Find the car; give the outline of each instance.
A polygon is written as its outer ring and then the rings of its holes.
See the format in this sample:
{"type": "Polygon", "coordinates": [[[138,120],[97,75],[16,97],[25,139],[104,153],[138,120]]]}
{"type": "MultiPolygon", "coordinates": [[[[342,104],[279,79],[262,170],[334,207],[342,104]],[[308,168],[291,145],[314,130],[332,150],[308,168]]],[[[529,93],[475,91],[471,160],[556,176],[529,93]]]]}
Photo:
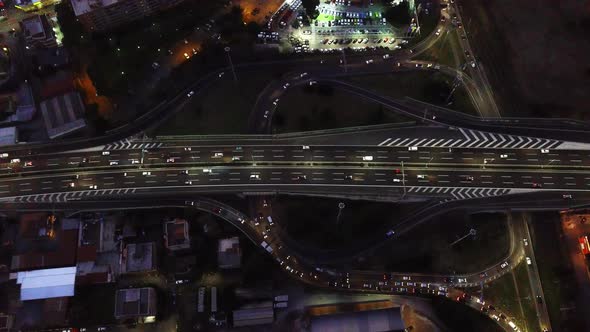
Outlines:
{"type": "Polygon", "coordinates": [[[9,156],[9,154],[7,153],[1,153],[0,156],[0,158],[8,158],[9,156]]]}
{"type": "Polygon", "coordinates": [[[232,161],[240,161],[242,157],[240,156],[232,156],[232,161]]]}
{"type": "Polygon", "coordinates": [[[18,158],[13,158],[15,159],[11,159],[10,163],[19,163],[22,161],[18,158]]]}
{"type": "Polygon", "coordinates": [[[185,175],[189,175],[189,170],[187,169],[188,170],[183,170],[178,174],[185,175]]]}
{"type": "Polygon", "coordinates": [[[488,276],[487,272],[482,272],[484,273],[480,273],[479,276],[479,277],[483,279],[484,278],[488,276]]]}
{"type": "Polygon", "coordinates": [[[193,149],[190,147],[186,147],[185,146],[184,151],[190,151],[193,149]]]}
{"type": "Polygon", "coordinates": [[[372,59],[368,59],[370,60],[366,60],[366,64],[371,64],[375,61],[372,59]]]}
{"type": "Polygon", "coordinates": [[[153,62],[152,64],[152,68],[155,69],[159,68],[160,66],[158,62],[153,62]]]}
{"type": "Polygon", "coordinates": [[[418,147],[416,146],[410,146],[409,148],[408,146],[408,151],[417,151],[418,149],[418,147]]]}
{"type": "Polygon", "coordinates": [[[192,181],[188,180],[184,182],[186,183],[184,184],[188,185],[192,185],[192,181]]]}
{"type": "Polygon", "coordinates": [[[306,175],[301,175],[296,178],[296,179],[300,181],[302,181],[307,180],[307,179],[306,175]]]}
{"type": "Polygon", "coordinates": [[[546,149],[542,149],[539,151],[543,154],[546,154],[550,152],[550,150],[546,149]]]}
{"type": "Polygon", "coordinates": [[[436,36],[439,36],[442,30],[442,28],[438,28],[436,32],[435,33],[436,36]]]}
{"type": "Polygon", "coordinates": [[[562,197],[564,199],[572,199],[572,195],[570,194],[563,194],[562,197]]]}
{"type": "Polygon", "coordinates": [[[391,56],[389,54],[385,54],[384,56],[383,54],[383,59],[387,59],[391,56]]]}
{"type": "Polygon", "coordinates": [[[538,303],[541,304],[543,303],[543,300],[541,296],[537,296],[536,298],[538,303]]]}
{"type": "Polygon", "coordinates": [[[31,167],[33,166],[33,162],[31,161],[26,161],[24,164],[25,167],[31,167]]]}
{"type": "Polygon", "coordinates": [[[168,158],[167,160],[166,158],[166,163],[174,163],[175,161],[175,159],[173,158],[168,158]]]}
{"type": "Polygon", "coordinates": [[[273,105],[277,106],[276,105],[278,104],[279,100],[279,98],[277,98],[273,101],[273,105]]]}
{"type": "Polygon", "coordinates": [[[290,83],[285,83],[283,86],[284,89],[287,89],[290,85],[290,83]]]}
{"type": "Polygon", "coordinates": [[[532,183],[532,187],[535,188],[542,188],[542,184],[540,183],[532,183]]]}
{"type": "Polygon", "coordinates": [[[195,202],[193,201],[185,201],[185,205],[194,206],[195,204],[195,202]]]}
{"type": "Polygon", "coordinates": [[[110,160],[109,165],[113,166],[114,165],[118,165],[118,161],[111,161],[110,160]]]}
{"type": "Polygon", "coordinates": [[[308,75],[308,73],[306,72],[302,73],[300,75],[301,79],[302,78],[308,75]]]}
{"type": "Polygon", "coordinates": [[[504,262],[499,266],[503,269],[504,269],[509,266],[509,262],[505,261],[506,262],[504,262]]]}
{"type": "Polygon", "coordinates": [[[97,185],[91,185],[90,184],[89,189],[97,189],[97,185]]]}
{"type": "Polygon", "coordinates": [[[268,118],[270,112],[268,109],[266,112],[265,110],[264,117],[264,118],[268,118]]]}
{"type": "Polygon", "coordinates": [[[468,58],[472,57],[471,56],[469,51],[465,51],[465,56],[468,58]]]}
{"type": "Polygon", "coordinates": [[[189,54],[185,52],[184,54],[183,52],[183,56],[186,58],[184,59],[190,59],[190,58],[189,54]]]}
{"type": "Polygon", "coordinates": [[[251,174],[249,178],[251,179],[249,180],[260,180],[260,178],[259,174],[251,174]]]}
{"type": "Polygon", "coordinates": [[[465,278],[458,278],[458,282],[461,283],[467,283],[467,279],[465,278]]]}
{"type": "Polygon", "coordinates": [[[310,81],[309,84],[309,86],[313,86],[313,85],[317,84],[317,81],[310,81]]]}
{"type": "Polygon", "coordinates": [[[192,97],[195,93],[195,92],[191,90],[191,91],[187,93],[187,97],[192,97]]]}
{"type": "Polygon", "coordinates": [[[139,164],[140,162],[140,161],[136,159],[129,160],[131,161],[131,164],[139,164]]]}
{"type": "Polygon", "coordinates": [[[215,152],[217,153],[214,153],[213,158],[221,158],[223,157],[223,153],[219,152],[215,152]]]}
{"type": "Polygon", "coordinates": [[[507,154],[501,154],[500,157],[501,159],[505,159],[509,157],[508,156],[507,154]]]}
{"type": "Polygon", "coordinates": [[[309,150],[310,148],[310,146],[304,145],[302,147],[303,150],[309,150]]]}
{"type": "Polygon", "coordinates": [[[211,169],[208,168],[204,168],[202,172],[205,173],[211,173],[212,172],[211,169]]]}
{"type": "Polygon", "coordinates": [[[528,246],[528,239],[524,238],[523,239],[524,246],[528,246]]]}
{"type": "Polygon", "coordinates": [[[426,175],[420,174],[418,174],[417,177],[419,179],[426,179],[426,175]]]}
{"type": "Polygon", "coordinates": [[[149,171],[146,171],[142,172],[142,175],[145,176],[150,176],[151,174],[151,172],[149,171]]]}
{"type": "Polygon", "coordinates": [[[102,154],[104,156],[106,156],[110,155],[110,151],[103,151],[102,154]]]}
{"type": "Polygon", "coordinates": [[[75,183],[73,182],[72,181],[69,185],[69,187],[74,188],[75,187],[75,183]]]}
{"type": "Polygon", "coordinates": [[[343,178],[346,180],[353,180],[353,176],[351,175],[347,175],[343,178]]]}
{"type": "Polygon", "coordinates": [[[371,161],[373,160],[373,156],[363,156],[362,159],[364,161],[371,161]]]}
{"type": "Polygon", "coordinates": [[[526,257],[526,261],[527,265],[532,265],[532,261],[530,257],[526,257]]]}
{"type": "Polygon", "coordinates": [[[466,176],[465,179],[467,181],[474,181],[474,177],[472,176],[466,176]]]}
{"type": "Polygon", "coordinates": [[[401,179],[397,178],[395,178],[394,177],[393,182],[397,183],[402,182],[401,179]]]}
{"type": "Polygon", "coordinates": [[[404,276],[403,275],[402,280],[410,281],[411,280],[411,276],[404,276]]]}
{"type": "Polygon", "coordinates": [[[387,237],[390,237],[394,235],[395,233],[395,231],[391,230],[389,230],[386,234],[387,237]]]}

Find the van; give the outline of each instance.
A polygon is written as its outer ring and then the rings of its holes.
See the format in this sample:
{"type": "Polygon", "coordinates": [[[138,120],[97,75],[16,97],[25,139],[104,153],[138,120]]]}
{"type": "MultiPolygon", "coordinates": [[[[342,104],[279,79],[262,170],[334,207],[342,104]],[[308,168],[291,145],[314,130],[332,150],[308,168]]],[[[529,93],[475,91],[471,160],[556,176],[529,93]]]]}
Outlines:
{"type": "Polygon", "coordinates": [[[364,161],[371,161],[373,160],[373,156],[363,156],[362,159],[364,161]]]}

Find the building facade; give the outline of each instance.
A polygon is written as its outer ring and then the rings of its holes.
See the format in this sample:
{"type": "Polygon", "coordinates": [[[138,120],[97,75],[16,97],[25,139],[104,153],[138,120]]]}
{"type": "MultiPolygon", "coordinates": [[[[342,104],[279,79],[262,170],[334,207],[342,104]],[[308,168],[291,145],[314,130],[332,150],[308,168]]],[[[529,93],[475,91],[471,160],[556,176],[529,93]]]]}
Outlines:
{"type": "Polygon", "coordinates": [[[158,11],[166,9],[175,6],[185,0],[70,0],[75,14],[84,27],[90,31],[105,31],[120,25],[134,21],[153,14],[158,11]]]}

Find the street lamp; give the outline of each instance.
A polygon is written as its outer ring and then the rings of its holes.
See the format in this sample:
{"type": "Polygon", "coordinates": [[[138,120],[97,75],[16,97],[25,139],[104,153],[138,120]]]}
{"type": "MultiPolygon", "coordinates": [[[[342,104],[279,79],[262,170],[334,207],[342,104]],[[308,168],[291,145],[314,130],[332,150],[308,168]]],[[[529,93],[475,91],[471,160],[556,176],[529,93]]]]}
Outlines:
{"type": "Polygon", "coordinates": [[[226,52],[230,66],[231,66],[232,73],[234,78],[234,80],[237,84],[238,80],[235,71],[232,59],[231,58],[230,52],[231,48],[228,46],[227,45],[224,49],[225,53],[226,52]]]}

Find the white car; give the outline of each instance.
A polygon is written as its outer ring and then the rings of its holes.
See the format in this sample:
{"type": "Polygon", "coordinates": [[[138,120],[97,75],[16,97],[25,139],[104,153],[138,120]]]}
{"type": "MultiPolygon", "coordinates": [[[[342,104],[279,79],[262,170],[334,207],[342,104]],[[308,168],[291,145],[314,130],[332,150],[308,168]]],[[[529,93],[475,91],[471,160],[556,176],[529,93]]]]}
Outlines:
{"type": "Polygon", "coordinates": [[[411,277],[409,276],[404,276],[403,275],[402,280],[407,280],[407,281],[411,280],[411,277]]]}
{"type": "Polygon", "coordinates": [[[277,98],[273,101],[273,105],[277,106],[276,105],[278,104],[279,100],[279,98],[277,98]]]}
{"type": "Polygon", "coordinates": [[[364,161],[371,161],[373,160],[373,156],[363,156],[362,159],[364,161]]]}
{"type": "Polygon", "coordinates": [[[251,174],[250,176],[250,180],[260,180],[260,178],[259,174],[251,174]]]}
{"type": "Polygon", "coordinates": [[[190,181],[185,181],[185,184],[188,185],[192,185],[192,181],[188,180],[190,181]]]}
{"type": "Polygon", "coordinates": [[[145,176],[150,176],[151,174],[151,172],[149,171],[146,171],[142,172],[142,175],[145,176]]]}
{"type": "Polygon", "coordinates": [[[75,188],[75,183],[73,182],[72,181],[69,185],[69,187],[73,188],[74,186],[75,188]]]}
{"type": "Polygon", "coordinates": [[[503,269],[507,267],[509,264],[508,262],[503,262],[505,263],[502,263],[500,267],[503,269]]]}
{"type": "Polygon", "coordinates": [[[384,56],[383,54],[383,59],[387,59],[391,56],[389,54],[385,54],[384,56]]]}
{"type": "Polygon", "coordinates": [[[110,155],[110,152],[108,151],[103,151],[102,154],[104,156],[110,155]]]}
{"type": "Polygon", "coordinates": [[[213,159],[214,158],[221,158],[223,157],[223,153],[217,152],[219,153],[214,153],[213,159]]]}
{"type": "Polygon", "coordinates": [[[195,93],[195,92],[191,90],[191,91],[187,93],[187,97],[192,97],[195,93]]]}
{"type": "Polygon", "coordinates": [[[426,175],[420,174],[418,174],[417,177],[419,179],[426,179],[426,175]]]}
{"type": "Polygon", "coordinates": [[[395,178],[394,177],[393,182],[397,183],[401,182],[401,179],[397,178],[395,178]]]}
{"type": "Polygon", "coordinates": [[[550,150],[546,149],[541,149],[541,153],[544,154],[546,154],[550,152],[550,150]]]}
{"type": "Polygon", "coordinates": [[[19,163],[22,161],[18,158],[14,158],[16,159],[13,159],[9,162],[14,163],[19,163]]]}
{"type": "Polygon", "coordinates": [[[532,263],[531,258],[530,257],[526,257],[526,261],[527,265],[531,265],[532,263]]]}
{"type": "Polygon", "coordinates": [[[173,158],[169,158],[165,161],[168,163],[174,163],[175,161],[175,159],[173,158]]]}
{"type": "Polygon", "coordinates": [[[110,161],[109,165],[113,166],[114,165],[118,165],[118,161],[110,161]]]}
{"type": "Polygon", "coordinates": [[[287,89],[290,85],[290,83],[285,83],[283,86],[284,89],[287,89]]]}
{"type": "Polygon", "coordinates": [[[442,28],[438,28],[436,32],[435,31],[436,36],[439,36],[442,30],[442,28]]]}
{"type": "Polygon", "coordinates": [[[242,157],[240,156],[233,156],[232,159],[232,161],[240,161],[242,157]]]}
{"type": "Polygon", "coordinates": [[[523,240],[524,246],[528,246],[528,240],[525,238],[523,238],[523,240]]]}
{"type": "Polygon", "coordinates": [[[140,162],[140,161],[136,159],[132,159],[131,162],[131,164],[139,164],[140,162]]]}
{"type": "Polygon", "coordinates": [[[203,173],[211,173],[212,172],[211,169],[205,168],[203,169],[203,173]]]}
{"type": "Polygon", "coordinates": [[[509,157],[508,156],[507,154],[501,154],[500,157],[501,159],[505,159],[509,157]]]}
{"type": "Polygon", "coordinates": [[[412,146],[408,147],[408,150],[411,151],[417,151],[418,149],[418,147],[416,146],[412,146]]]}
{"type": "Polygon", "coordinates": [[[185,146],[184,151],[191,151],[192,150],[191,147],[186,147],[185,146]]]}
{"type": "Polygon", "coordinates": [[[371,64],[375,61],[372,59],[368,59],[370,60],[366,60],[366,64],[371,64]]]}
{"type": "Polygon", "coordinates": [[[465,278],[458,278],[458,282],[461,283],[467,283],[467,279],[465,278]]]}
{"type": "Polygon", "coordinates": [[[90,184],[89,189],[97,189],[97,185],[91,185],[90,184]]]}
{"type": "Polygon", "coordinates": [[[305,145],[301,147],[303,148],[301,149],[305,150],[309,150],[311,148],[309,146],[305,145]]]}
{"type": "Polygon", "coordinates": [[[8,158],[9,156],[9,154],[7,153],[1,153],[0,156],[0,158],[8,158]]]}

